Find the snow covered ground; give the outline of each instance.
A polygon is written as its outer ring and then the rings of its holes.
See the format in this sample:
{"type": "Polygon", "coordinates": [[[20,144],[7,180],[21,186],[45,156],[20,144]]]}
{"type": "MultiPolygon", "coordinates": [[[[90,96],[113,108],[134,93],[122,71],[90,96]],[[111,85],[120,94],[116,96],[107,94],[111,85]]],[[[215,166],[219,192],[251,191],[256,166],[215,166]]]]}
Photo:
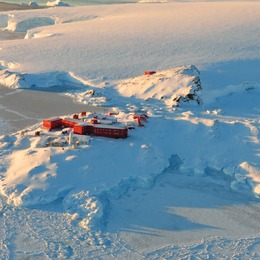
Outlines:
{"type": "Polygon", "coordinates": [[[260,249],[260,162],[259,130],[260,62],[260,3],[254,2],[174,3],[50,8],[41,10],[11,11],[0,13],[0,26],[5,30],[26,35],[24,39],[0,41],[0,83],[10,89],[0,88],[1,133],[0,140],[0,256],[5,259],[22,259],[28,257],[39,259],[207,259],[260,259],[260,249]],[[68,138],[59,131],[47,131],[41,128],[41,120],[45,117],[54,116],[55,104],[57,116],[64,116],[86,110],[94,106],[93,111],[104,115],[108,110],[116,112],[115,117],[120,124],[135,125],[126,139],[113,139],[91,136],[89,140],[73,149],[66,142],[60,147],[49,146],[50,140],[57,142],[68,138]],[[10,134],[6,134],[14,119],[10,117],[10,112],[28,120],[38,119],[38,123],[23,128],[10,134]],[[147,113],[148,120],[143,127],[138,127],[133,119],[133,113],[147,113]],[[143,75],[146,70],[157,71],[151,75],[143,75]],[[35,131],[41,131],[41,136],[35,136],[35,131]]]}

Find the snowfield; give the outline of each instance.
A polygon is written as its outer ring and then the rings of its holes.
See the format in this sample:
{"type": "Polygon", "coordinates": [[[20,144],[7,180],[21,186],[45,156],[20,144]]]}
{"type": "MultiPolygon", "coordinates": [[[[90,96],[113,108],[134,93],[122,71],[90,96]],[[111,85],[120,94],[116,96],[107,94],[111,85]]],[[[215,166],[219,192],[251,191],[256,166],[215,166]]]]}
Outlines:
{"type": "Polygon", "coordinates": [[[35,10],[0,12],[0,26],[2,30],[23,35],[21,39],[0,41],[0,124],[0,258],[7,259],[33,258],[38,259],[252,259],[260,259],[260,162],[259,105],[260,89],[260,2],[227,2],[205,2],[109,5],[78,7],[63,7],[35,10]],[[81,122],[90,120],[94,115],[130,128],[126,139],[111,139],[107,137],[71,135],[71,129],[46,131],[41,125],[45,116],[69,117],[86,110],[86,115],[79,118],[81,122]],[[134,119],[135,114],[147,114],[147,120],[141,128],[134,119]],[[144,71],[156,71],[150,75],[144,75],[144,71]]]}

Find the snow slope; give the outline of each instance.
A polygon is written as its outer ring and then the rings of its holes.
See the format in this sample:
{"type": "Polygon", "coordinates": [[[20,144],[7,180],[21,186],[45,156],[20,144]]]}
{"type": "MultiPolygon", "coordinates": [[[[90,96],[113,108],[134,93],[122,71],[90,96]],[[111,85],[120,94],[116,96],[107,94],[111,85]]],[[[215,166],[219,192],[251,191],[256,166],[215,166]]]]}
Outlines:
{"type": "Polygon", "coordinates": [[[123,140],[92,136],[88,141],[73,149],[66,143],[61,147],[52,147],[46,144],[56,138],[56,142],[66,141],[67,136],[63,136],[60,131],[49,132],[40,128],[41,124],[32,125],[21,131],[0,137],[0,200],[1,244],[0,253],[3,258],[36,257],[40,259],[71,258],[129,259],[220,258],[259,259],[259,211],[260,186],[259,143],[259,85],[259,36],[260,6],[258,2],[224,3],[208,3],[144,4],[106,6],[72,7],[2,13],[4,24],[0,25],[11,30],[23,29],[27,39],[0,42],[1,62],[0,83],[11,88],[43,88],[49,92],[56,86],[70,86],[69,96],[76,102],[104,106],[117,113],[114,117],[122,124],[134,124],[133,113],[146,113],[149,117],[144,126],[129,130],[129,137],[123,140]],[[43,27],[32,28],[32,21],[43,21],[47,17],[48,24],[39,22],[43,27]],[[154,75],[143,75],[145,70],[156,70],[154,75]],[[41,131],[40,137],[34,135],[37,130],[41,131]]]}

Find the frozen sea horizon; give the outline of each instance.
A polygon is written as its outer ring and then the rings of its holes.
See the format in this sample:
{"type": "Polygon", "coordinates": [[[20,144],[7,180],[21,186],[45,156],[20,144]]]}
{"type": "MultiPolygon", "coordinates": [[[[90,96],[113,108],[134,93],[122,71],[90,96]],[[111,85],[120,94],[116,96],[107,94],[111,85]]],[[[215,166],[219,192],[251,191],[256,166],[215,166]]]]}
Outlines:
{"type": "MultiPolygon", "coordinates": [[[[140,2],[137,0],[63,0],[61,1],[68,4],[71,6],[80,6],[91,5],[110,4],[116,4],[131,3],[140,2]]],[[[6,1],[4,0],[0,0],[0,2],[7,3],[24,4],[28,4],[33,1],[27,0],[29,1],[15,0],[10,0],[6,1]]],[[[40,5],[41,5],[45,6],[48,1],[48,0],[38,0],[34,1],[36,2],[40,5]]]]}

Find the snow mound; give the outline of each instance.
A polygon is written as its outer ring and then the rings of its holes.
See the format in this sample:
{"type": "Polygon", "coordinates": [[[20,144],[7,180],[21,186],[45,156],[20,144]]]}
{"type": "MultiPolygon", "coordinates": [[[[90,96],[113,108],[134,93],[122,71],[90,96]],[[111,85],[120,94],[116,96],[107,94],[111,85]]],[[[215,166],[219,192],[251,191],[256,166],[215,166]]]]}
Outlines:
{"type": "Polygon", "coordinates": [[[8,70],[1,70],[0,73],[0,84],[1,84],[7,87],[12,88],[26,88],[27,86],[26,82],[25,75],[15,73],[8,70]]]}
{"type": "Polygon", "coordinates": [[[66,196],[63,201],[63,204],[68,212],[74,215],[73,221],[78,220],[79,220],[79,225],[84,228],[88,230],[94,229],[98,226],[104,224],[99,222],[102,221],[103,217],[103,206],[99,199],[92,195],[87,191],[83,191],[77,192],[74,191],[66,196]]]}
{"type": "Polygon", "coordinates": [[[172,107],[178,105],[178,103],[182,101],[185,102],[193,100],[200,104],[201,102],[199,94],[202,89],[199,76],[199,71],[195,66],[191,65],[192,66],[185,66],[169,70],[157,72],[151,75],[144,75],[133,78],[129,80],[123,81],[117,88],[118,92],[123,96],[128,97],[133,97],[144,100],[148,101],[153,99],[162,101],[166,106],[172,107]]]}
{"type": "Polygon", "coordinates": [[[240,189],[248,189],[250,186],[255,196],[255,197],[260,199],[260,167],[258,166],[252,165],[247,162],[244,162],[239,165],[239,169],[237,173],[235,175],[236,180],[234,180],[232,184],[232,188],[236,190],[240,189]]]}
{"type": "Polygon", "coordinates": [[[104,82],[98,85],[91,82],[80,77],[76,78],[86,85],[86,90],[82,92],[71,92],[66,94],[72,98],[77,102],[90,105],[101,106],[112,106],[129,107],[126,109],[134,111],[139,109],[141,102],[145,102],[146,105],[150,107],[158,103],[158,107],[165,106],[171,108],[185,102],[200,104],[202,101],[200,96],[202,91],[202,87],[200,82],[199,71],[195,66],[191,65],[192,66],[184,66],[168,70],[157,72],[151,75],[144,75],[117,82],[104,82]]]}
{"type": "Polygon", "coordinates": [[[9,69],[17,69],[20,65],[19,63],[13,62],[7,62],[3,60],[0,60],[0,70],[9,69]]]}
{"type": "Polygon", "coordinates": [[[27,33],[24,38],[27,39],[33,39],[31,38],[35,39],[46,38],[53,36],[55,36],[55,34],[44,32],[34,33],[30,31],[28,32],[27,33]]]}
{"type": "Polygon", "coordinates": [[[21,32],[26,32],[29,30],[34,28],[52,25],[56,24],[55,23],[55,19],[51,17],[34,17],[26,19],[19,21],[14,17],[12,17],[12,18],[8,20],[8,24],[6,28],[5,29],[10,31],[21,32]]]}
{"type": "Polygon", "coordinates": [[[46,4],[46,5],[51,7],[58,6],[68,6],[70,5],[59,0],[55,0],[57,1],[48,1],[46,4]]]}
{"type": "MultiPolygon", "coordinates": [[[[4,69],[0,71],[0,84],[1,84],[9,88],[13,88],[17,89],[21,88],[25,89],[32,88],[45,88],[61,86],[82,86],[82,83],[75,78],[72,73],[68,72],[60,72],[60,71],[38,74],[34,74],[18,73],[10,71],[10,69],[4,69]]],[[[10,63],[8,68],[10,68],[16,63],[10,63]]]]}

